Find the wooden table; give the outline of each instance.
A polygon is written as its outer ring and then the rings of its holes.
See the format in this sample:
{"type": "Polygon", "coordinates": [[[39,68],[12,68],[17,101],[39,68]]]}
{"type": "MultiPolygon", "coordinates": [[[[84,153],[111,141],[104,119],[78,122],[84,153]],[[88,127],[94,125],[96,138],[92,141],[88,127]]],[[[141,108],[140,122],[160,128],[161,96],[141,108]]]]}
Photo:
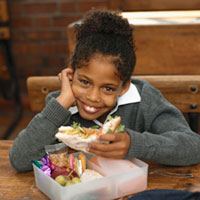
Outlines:
{"type": "MultiPolygon", "coordinates": [[[[9,150],[13,143],[13,141],[5,140],[0,140],[0,200],[31,200],[35,199],[46,200],[48,199],[36,186],[33,172],[21,173],[16,172],[11,166],[9,160],[9,150]]],[[[147,189],[159,189],[163,188],[168,189],[174,189],[194,191],[200,191],[200,164],[194,166],[188,167],[173,167],[165,166],[157,164],[149,164],[148,187],[147,189]]]]}

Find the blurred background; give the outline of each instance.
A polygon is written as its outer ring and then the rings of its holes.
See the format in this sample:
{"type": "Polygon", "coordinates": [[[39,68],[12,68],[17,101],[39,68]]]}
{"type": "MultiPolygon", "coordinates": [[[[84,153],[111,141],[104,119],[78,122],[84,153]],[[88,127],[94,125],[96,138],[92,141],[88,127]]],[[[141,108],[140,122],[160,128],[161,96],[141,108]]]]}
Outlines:
{"type": "Polygon", "coordinates": [[[0,49],[0,133],[0,137],[3,138],[6,132],[10,132],[8,139],[14,139],[22,128],[26,127],[27,124],[35,114],[30,110],[28,97],[27,93],[26,82],[27,77],[31,76],[50,75],[56,75],[69,63],[69,54],[68,41],[66,29],[69,24],[80,19],[84,13],[93,8],[102,8],[119,10],[124,11],[148,11],[171,10],[196,10],[200,9],[200,0],[194,0],[189,1],[185,0],[134,0],[130,1],[120,0],[37,0],[0,0],[0,49]]]}

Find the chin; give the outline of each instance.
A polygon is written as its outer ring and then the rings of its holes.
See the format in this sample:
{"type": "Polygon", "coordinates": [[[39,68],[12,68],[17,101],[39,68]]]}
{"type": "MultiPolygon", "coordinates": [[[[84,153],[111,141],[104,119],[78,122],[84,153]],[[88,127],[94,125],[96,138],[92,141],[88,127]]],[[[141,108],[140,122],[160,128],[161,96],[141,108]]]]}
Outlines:
{"type": "Polygon", "coordinates": [[[79,112],[80,116],[85,119],[88,120],[99,120],[102,116],[102,114],[99,115],[95,114],[85,113],[79,112]]]}
{"type": "Polygon", "coordinates": [[[96,115],[88,114],[90,113],[86,114],[81,112],[79,112],[80,116],[85,119],[88,120],[93,120],[97,119],[96,115]]]}
{"type": "MultiPolygon", "coordinates": [[[[79,112],[80,116],[84,119],[89,120],[97,120],[101,122],[102,123],[103,123],[106,117],[104,117],[104,114],[96,115],[98,114],[92,114],[79,112]]],[[[107,116],[106,114],[105,116],[107,116]]]]}

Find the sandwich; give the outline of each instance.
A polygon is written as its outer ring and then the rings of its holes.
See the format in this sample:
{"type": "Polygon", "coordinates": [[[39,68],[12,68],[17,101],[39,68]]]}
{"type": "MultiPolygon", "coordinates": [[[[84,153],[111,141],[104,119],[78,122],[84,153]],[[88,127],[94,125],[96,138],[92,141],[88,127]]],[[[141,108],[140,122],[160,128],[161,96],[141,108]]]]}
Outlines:
{"type": "Polygon", "coordinates": [[[109,116],[104,124],[100,128],[96,127],[91,127],[87,128],[85,127],[81,127],[80,124],[74,122],[72,126],[62,126],[58,129],[58,133],[54,136],[71,148],[78,151],[82,151],[88,153],[87,150],[88,144],[92,142],[99,142],[104,143],[103,141],[99,141],[96,137],[103,134],[114,133],[118,133],[123,132],[125,127],[124,126],[120,124],[121,118],[118,116],[114,117],[109,116]]]}
{"type": "Polygon", "coordinates": [[[94,170],[90,169],[86,169],[81,176],[80,179],[82,182],[87,182],[92,180],[96,180],[96,179],[104,177],[101,175],[101,174],[94,170]]]}

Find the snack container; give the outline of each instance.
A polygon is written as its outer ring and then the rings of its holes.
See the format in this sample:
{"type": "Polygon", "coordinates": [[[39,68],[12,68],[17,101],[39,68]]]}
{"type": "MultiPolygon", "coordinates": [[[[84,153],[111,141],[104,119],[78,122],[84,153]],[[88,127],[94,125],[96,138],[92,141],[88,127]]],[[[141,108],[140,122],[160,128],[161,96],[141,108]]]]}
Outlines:
{"type": "MultiPolygon", "coordinates": [[[[138,168],[134,168],[124,172],[122,171],[119,173],[109,176],[105,176],[101,178],[94,180],[65,187],[60,185],[52,178],[47,175],[39,168],[34,164],[33,165],[34,173],[35,177],[36,185],[43,193],[53,200],[99,200],[114,199],[118,198],[139,192],[145,190],[147,186],[147,182],[148,166],[147,164],[137,159],[132,159],[131,162],[138,166],[138,168]]],[[[89,160],[87,160],[87,168],[97,170],[95,171],[101,172],[101,168],[100,168],[95,164],[89,160]]]]}

